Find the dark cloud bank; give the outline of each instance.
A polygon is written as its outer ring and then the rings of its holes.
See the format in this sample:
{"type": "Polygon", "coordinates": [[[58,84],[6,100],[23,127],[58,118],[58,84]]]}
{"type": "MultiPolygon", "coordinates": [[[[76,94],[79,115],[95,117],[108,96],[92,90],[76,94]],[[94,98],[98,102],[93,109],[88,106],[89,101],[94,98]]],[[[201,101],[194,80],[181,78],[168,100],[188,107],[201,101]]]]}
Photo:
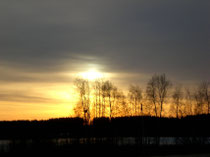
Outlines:
{"type": "Polygon", "coordinates": [[[47,72],[74,71],[78,70],[77,65],[81,65],[87,63],[103,65],[106,72],[126,72],[153,73],[164,72],[178,79],[210,79],[210,74],[210,1],[206,0],[191,0],[185,1],[181,0],[171,1],[155,0],[151,1],[145,0],[92,0],[88,1],[84,0],[64,0],[58,1],[54,0],[18,1],[12,1],[2,0],[0,3],[0,67],[8,67],[29,72],[47,72]]]}

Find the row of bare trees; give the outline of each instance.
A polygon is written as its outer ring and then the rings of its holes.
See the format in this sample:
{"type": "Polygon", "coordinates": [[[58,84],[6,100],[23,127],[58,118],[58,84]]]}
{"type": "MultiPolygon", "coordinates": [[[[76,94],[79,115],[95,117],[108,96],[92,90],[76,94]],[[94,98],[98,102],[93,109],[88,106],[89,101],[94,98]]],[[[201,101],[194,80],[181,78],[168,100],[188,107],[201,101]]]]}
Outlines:
{"type": "Polygon", "coordinates": [[[195,90],[184,88],[181,86],[176,86],[172,88],[172,84],[165,74],[159,75],[153,75],[151,79],[148,81],[145,91],[138,85],[131,85],[126,95],[114,85],[111,81],[107,80],[99,79],[92,82],[80,78],[75,80],[75,86],[77,87],[79,98],[78,102],[75,107],[74,110],[76,116],[82,117],[88,122],[90,118],[109,117],[109,118],[123,116],[134,116],[149,115],[158,117],[167,116],[171,116],[179,118],[187,115],[206,114],[210,114],[210,97],[209,82],[202,82],[195,90]]]}
{"type": "Polygon", "coordinates": [[[210,114],[210,86],[209,82],[203,81],[193,90],[188,89],[180,86],[176,86],[172,94],[172,99],[171,110],[172,114],[175,114],[177,118],[182,117],[188,115],[208,114],[210,114]]]}

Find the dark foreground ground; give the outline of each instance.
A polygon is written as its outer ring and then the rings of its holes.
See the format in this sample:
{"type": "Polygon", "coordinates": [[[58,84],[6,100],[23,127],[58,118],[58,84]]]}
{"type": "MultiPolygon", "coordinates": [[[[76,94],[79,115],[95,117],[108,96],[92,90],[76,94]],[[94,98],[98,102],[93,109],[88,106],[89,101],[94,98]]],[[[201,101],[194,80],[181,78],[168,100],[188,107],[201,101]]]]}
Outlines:
{"type": "Polygon", "coordinates": [[[188,155],[173,155],[159,156],[153,156],[156,157],[210,157],[210,154],[190,154],[188,155]]]}
{"type": "Polygon", "coordinates": [[[181,119],[171,118],[162,118],[143,116],[145,117],[121,117],[110,120],[107,118],[101,118],[95,119],[88,125],[84,125],[83,119],[79,118],[73,118],[53,119],[45,121],[14,121],[10,122],[4,121],[0,122],[0,157],[9,156],[66,156],[92,156],[90,157],[99,156],[107,156],[105,157],[114,156],[149,156],[165,156],[165,157],[173,155],[176,157],[182,157],[183,155],[204,157],[208,156],[210,157],[210,115],[198,115],[196,116],[189,116],[181,119]],[[72,139],[67,144],[61,144],[58,139],[72,139]],[[120,143],[123,138],[128,140],[130,136],[135,138],[127,144],[124,139],[124,144],[120,143]],[[160,138],[166,138],[169,143],[167,144],[160,140],[160,138]],[[152,137],[157,140],[152,142],[150,137],[152,137]],[[170,143],[172,138],[177,140],[174,142],[170,143]],[[9,141],[13,141],[10,143],[6,143],[9,141]]]}
{"type": "Polygon", "coordinates": [[[161,157],[163,156],[167,157],[168,156],[180,157],[189,156],[195,157],[197,156],[210,157],[210,147],[208,146],[122,146],[100,145],[80,145],[67,145],[60,147],[53,145],[49,143],[38,143],[34,145],[29,147],[28,146],[23,144],[23,145],[20,144],[15,146],[8,152],[1,152],[0,155],[1,157],[8,156],[92,156],[90,157],[100,156],[146,156],[150,157],[157,156],[161,157]]]}

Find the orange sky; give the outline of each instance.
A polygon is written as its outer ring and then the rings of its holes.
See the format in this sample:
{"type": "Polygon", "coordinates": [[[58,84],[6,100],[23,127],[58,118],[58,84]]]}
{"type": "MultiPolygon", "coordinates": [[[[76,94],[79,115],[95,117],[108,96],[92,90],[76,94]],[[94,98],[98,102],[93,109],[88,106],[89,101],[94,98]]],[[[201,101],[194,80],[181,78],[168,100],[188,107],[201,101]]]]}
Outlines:
{"type": "Polygon", "coordinates": [[[76,97],[70,84],[55,84],[51,83],[47,84],[39,83],[14,83],[16,84],[9,83],[11,84],[6,84],[0,89],[5,91],[5,94],[1,96],[0,105],[0,120],[9,120],[28,119],[32,120],[33,119],[45,119],[57,117],[69,117],[72,113],[72,105],[75,103],[76,97]]]}
{"type": "MultiPolygon", "coordinates": [[[[53,118],[74,116],[73,109],[78,99],[78,95],[73,82],[78,77],[82,77],[91,81],[94,81],[94,79],[102,77],[104,79],[108,79],[112,81],[116,86],[126,94],[128,90],[130,84],[139,84],[144,91],[146,84],[152,75],[147,74],[131,73],[125,73],[121,72],[117,73],[108,73],[99,68],[96,64],[94,68],[93,64],[91,67],[87,66],[81,67],[82,70],[75,71],[71,72],[65,71],[57,73],[52,72],[46,73],[38,72],[40,73],[25,72],[15,68],[14,69],[8,68],[0,69],[0,71],[6,78],[9,74],[10,79],[13,75],[17,79],[13,81],[11,80],[5,80],[0,82],[0,120],[32,120],[39,119],[37,120],[53,118]]],[[[175,84],[177,83],[172,80],[175,84]]]]}
{"type": "MultiPolygon", "coordinates": [[[[13,72],[14,75],[18,75],[22,78],[31,76],[31,79],[24,81],[24,79],[20,81],[8,81],[1,82],[0,91],[0,120],[22,120],[27,119],[31,120],[38,119],[46,119],[60,117],[68,117],[74,115],[73,108],[78,99],[77,92],[73,83],[74,79],[78,77],[82,77],[88,79],[92,81],[96,78],[102,77],[105,79],[110,79],[122,90],[126,91],[129,85],[127,81],[131,78],[139,77],[141,75],[123,73],[113,74],[100,72],[96,67],[95,69],[91,68],[84,71],[75,72],[71,73],[66,72],[60,73],[50,73],[46,74],[42,73],[26,73],[16,70],[7,69],[6,73],[13,72]],[[122,77],[128,77],[126,82],[122,77]],[[58,82],[59,77],[62,81],[58,82]]],[[[3,74],[5,71],[2,70],[3,74]]],[[[141,77],[143,78],[143,74],[141,77]]]]}

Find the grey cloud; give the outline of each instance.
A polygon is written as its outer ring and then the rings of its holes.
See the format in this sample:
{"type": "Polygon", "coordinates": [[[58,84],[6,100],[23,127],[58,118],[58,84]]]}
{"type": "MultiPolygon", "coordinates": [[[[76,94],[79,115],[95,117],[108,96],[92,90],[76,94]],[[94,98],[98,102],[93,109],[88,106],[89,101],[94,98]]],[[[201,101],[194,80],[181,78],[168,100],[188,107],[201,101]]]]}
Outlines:
{"type": "Polygon", "coordinates": [[[210,4],[208,0],[201,1],[197,0],[185,1],[181,0],[175,1],[146,1],[133,0],[129,1],[125,0],[117,1],[109,0],[105,1],[99,0],[95,0],[87,1],[83,0],[59,1],[53,0],[39,1],[23,1],[13,1],[13,3],[6,1],[0,1],[0,19],[1,23],[0,30],[0,63],[28,71],[51,72],[57,72],[65,70],[75,70],[83,64],[102,64],[106,71],[117,72],[130,72],[149,73],[166,72],[173,76],[186,79],[190,77],[201,78],[205,77],[210,78],[209,64],[210,60],[210,45],[209,41],[210,37],[210,33],[209,29],[210,23],[209,17],[210,13],[210,4]]]}

